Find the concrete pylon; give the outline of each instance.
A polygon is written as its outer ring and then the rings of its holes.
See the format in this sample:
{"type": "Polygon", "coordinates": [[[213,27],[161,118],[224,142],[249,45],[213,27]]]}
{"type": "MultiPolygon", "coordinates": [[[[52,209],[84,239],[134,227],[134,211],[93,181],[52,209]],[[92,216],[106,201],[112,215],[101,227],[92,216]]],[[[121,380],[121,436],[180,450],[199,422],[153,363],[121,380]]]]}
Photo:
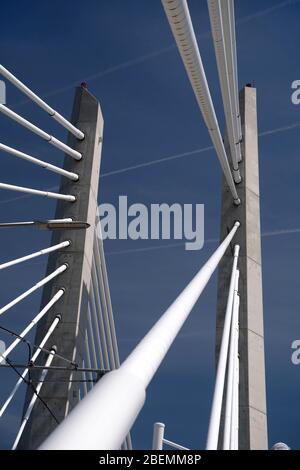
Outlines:
{"type": "MultiPolygon", "coordinates": [[[[236,188],[242,204],[237,207],[233,203],[231,194],[225,180],[223,182],[221,224],[221,241],[225,237],[235,221],[238,220],[242,223],[235,237],[235,243],[240,245],[239,269],[240,273],[239,287],[240,299],[239,322],[240,326],[239,341],[240,374],[239,395],[239,449],[268,449],[266,401],[263,313],[262,284],[261,255],[260,203],[257,120],[256,89],[249,85],[240,92],[240,108],[243,134],[242,151],[243,159],[239,166],[242,178],[242,182],[236,188]]],[[[232,247],[230,247],[219,265],[216,340],[216,357],[218,357],[223,328],[232,263],[232,247]]]]}
{"type": "MultiPolygon", "coordinates": [[[[97,207],[97,201],[103,130],[103,119],[98,100],[83,87],[76,89],[72,118],[72,123],[85,133],[85,139],[81,141],[69,134],[68,145],[82,153],[83,157],[81,161],[75,161],[70,156],[65,156],[64,169],[79,174],[79,181],[74,183],[62,177],[60,188],[61,192],[75,195],[77,199],[74,203],[58,201],[55,218],[59,219],[69,217],[75,220],[87,221],[91,226],[86,230],[59,230],[53,232],[51,245],[67,240],[71,240],[71,246],[65,250],[53,253],[49,257],[47,271],[47,275],[64,263],[68,264],[69,268],[44,288],[42,298],[42,307],[46,304],[61,287],[65,287],[65,294],[55,305],[38,325],[34,344],[39,344],[57,315],[61,315],[62,319],[44,347],[49,349],[56,344],[58,354],[81,365],[85,340],[87,303],[91,280],[93,250],[97,207]]],[[[79,382],[69,382],[73,374],[69,371],[50,370],[47,375],[47,381],[43,385],[40,395],[47,404],[60,423],[79,400],[79,382]]],[[[36,449],[58,424],[41,402],[37,400],[18,447],[20,449],[36,449]]],[[[52,365],[70,367],[69,363],[55,356],[52,365]]],[[[25,412],[32,395],[32,389],[28,387],[24,408],[25,412]]],[[[31,375],[34,385],[41,372],[32,370],[31,375]]],[[[43,365],[47,356],[43,352],[39,358],[38,364],[43,365]]],[[[80,379],[79,373],[74,378],[80,379]]]]}

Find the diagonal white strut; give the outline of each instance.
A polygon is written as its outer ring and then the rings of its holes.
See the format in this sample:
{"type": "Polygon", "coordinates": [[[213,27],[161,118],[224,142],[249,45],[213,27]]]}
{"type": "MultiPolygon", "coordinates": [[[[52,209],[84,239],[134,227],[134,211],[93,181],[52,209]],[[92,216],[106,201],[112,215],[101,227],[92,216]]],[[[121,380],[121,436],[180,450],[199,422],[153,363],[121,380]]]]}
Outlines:
{"type": "Polygon", "coordinates": [[[196,38],[186,0],[161,0],[164,8],[178,48],[200,109],[214,146],[225,177],[236,205],[240,205],[240,200],[238,196],[225,150],[213,104],[196,38]]]}
{"type": "Polygon", "coordinates": [[[144,404],[147,387],[160,365],[180,330],[219,263],[240,225],[237,221],[228,235],[215,252],[137,346],[119,368],[105,375],[88,394],[71,412],[45,441],[41,446],[41,450],[52,449],[93,449],[98,450],[119,449],[131,428],[144,404]]]}

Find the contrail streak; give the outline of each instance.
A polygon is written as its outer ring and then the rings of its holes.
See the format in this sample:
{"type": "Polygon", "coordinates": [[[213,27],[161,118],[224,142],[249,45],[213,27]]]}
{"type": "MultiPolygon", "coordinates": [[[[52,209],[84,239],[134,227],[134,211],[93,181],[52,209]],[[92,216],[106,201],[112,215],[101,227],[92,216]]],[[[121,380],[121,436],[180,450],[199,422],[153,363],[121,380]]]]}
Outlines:
{"type": "Polygon", "coordinates": [[[194,155],[212,150],[213,150],[214,146],[210,146],[208,147],[202,148],[174,155],[168,157],[164,157],[160,159],[149,161],[144,163],[138,164],[123,168],[104,173],[100,177],[104,177],[122,173],[133,170],[141,168],[168,161],[189,156],[194,155]]]}
{"type": "MultiPolygon", "coordinates": [[[[139,164],[134,165],[124,168],[119,169],[104,173],[100,176],[101,178],[114,175],[153,165],[181,158],[195,155],[213,150],[212,145],[207,147],[201,148],[171,156],[139,164]]],[[[290,130],[300,127],[300,122],[298,122],[293,124],[270,130],[264,131],[259,134],[259,137],[263,137],[290,130]]],[[[17,201],[27,198],[34,197],[31,195],[23,195],[12,198],[4,200],[0,200],[0,205],[6,203],[17,201]]],[[[53,186],[46,189],[48,190],[59,190],[58,186],[53,186]]]]}
{"type": "MultiPolygon", "coordinates": [[[[41,94],[41,98],[46,98],[60,94],[70,90],[77,86],[83,80],[90,82],[104,77],[111,74],[139,64],[159,56],[176,49],[178,47],[174,44],[170,45],[153,52],[146,54],[110,67],[102,71],[98,72],[86,77],[82,77],[76,81],[69,84],[64,87],[41,94]]],[[[277,4],[272,7],[265,9],[238,19],[236,21],[236,25],[241,25],[260,17],[262,17],[282,8],[298,3],[300,0],[288,0],[277,4]]],[[[27,104],[27,103],[31,101],[26,99],[11,106],[13,108],[27,104]]],[[[198,39],[208,37],[212,34],[209,30],[197,36],[198,39]]]]}
{"type": "MultiPolygon", "coordinates": [[[[104,254],[107,256],[129,254],[143,252],[151,251],[169,248],[176,248],[185,245],[185,242],[180,242],[178,243],[173,243],[142,248],[122,250],[116,251],[109,251],[104,254]]],[[[283,235],[296,234],[300,233],[300,228],[296,228],[292,229],[281,229],[270,231],[266,231],[261,234],[262,239],[263,238],[279,236],[283,235]]],[[[216,238],[212,238],[205,240],[205,244],[218,243],[220,239],[216,238]]]]}
{"type": "MultiPolygon", "coordinates": [[[[119,169],[111,171],[101,174],[101,178],[118,174],[154,165],[181,158],[195,155],[213,150],[214,148],[212,145],[207,147],[201,148],[186,152],[159,159],[154,160],[139,164],[134,165],[119,169]]],[[[300,122],[298,122],[293,124],[274,129],[265,131],[259,133],[259,137],[263,137],[290,130],[300,127],[300,122]]]]}

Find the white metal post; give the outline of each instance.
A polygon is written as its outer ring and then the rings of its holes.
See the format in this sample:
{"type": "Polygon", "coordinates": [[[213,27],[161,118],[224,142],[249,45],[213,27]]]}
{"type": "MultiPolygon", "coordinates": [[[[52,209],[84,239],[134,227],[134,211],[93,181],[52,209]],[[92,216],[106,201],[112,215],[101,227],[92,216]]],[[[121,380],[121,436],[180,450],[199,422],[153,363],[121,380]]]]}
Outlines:
{"type": "Polygon", "coordinates": [[[163,445],[164,435],[165,426],[163,423],[157,422],[155,423],[154,424],[153,431],[153,435],[152,450],[161,450],[163,449],[163,445]]]}

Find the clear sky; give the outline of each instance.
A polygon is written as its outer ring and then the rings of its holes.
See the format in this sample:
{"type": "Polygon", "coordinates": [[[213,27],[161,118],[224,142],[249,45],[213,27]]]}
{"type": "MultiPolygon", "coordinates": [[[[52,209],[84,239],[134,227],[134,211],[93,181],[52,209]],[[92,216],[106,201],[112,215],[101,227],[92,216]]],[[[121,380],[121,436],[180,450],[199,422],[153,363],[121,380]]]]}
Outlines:
{"type": "MultiPolygon", "coordinates": [[[[221,178],[219,163],[213,151],[199,152],[211,144],[159,0],[61,0],[20,2],[12,0],[1,3],[1,63],[42,96],[66,117],[70,115],[75,85],[86,79],[90,91],[100,99],[105,122],[99,201],[116,203],[119,195],[127,195],[130,203],[205,203],[205,246],[200,252],[187,252],[181,244],[157,241],[110,241],[105,244],[110,284],[121,358],[127,355],[189,281],[216,247],[219,234],[221,178]],[[126,171],[115,171],[149,162],[154,163],[126,171]]],[[[299,199],[299,158],[300,106],[293,105],[290,98],[292,81],[300,78],[298,41],[299,35],[300,1],[238,0],[236,4],[238,61],[240,87],[249,82],[257,86],[260,141],[260,162],[264,300],[269,442],[285,441],[293,448],[300,448],[299,431],[300,409],[299,405],[300,367],[291,363],[291,342],[300,338],[299,244],[300,240],[299,199]]],[[[149,388],[146,404],[133,430],[133,441],[136,448],[150,448],[153,422],[166,422],[168,438],[191,448],[204,448],[214,380],[214,337],[216,302],[216,276],[206,289],[149,388]]],[[[189,0],[190,9],[217,114],[222,128],[224,123],[206,0],[189,0]]],[[[16,193],[0,191],[0,221],[53,218],[54,203],[37,197],[21,197],[16,193]]],[[[55,175],[1,152],[1,181],[41,189],[57,187],[59,180],[55,175]]],[[[52,163],[61,165],[64,155],[1,115],[0,120],[1,141],[52,163]]],[[[0,273],[1,306],[44,276],[46,260],[37,260],[0,273]]],[[[21,231],[0,231],[1,262],[47,246],[50,240],[48,233],[21,231]]],[[[38,108],[27,101],[21,93],[7,85],[7,106],[64,140],[66,134],[38,108]]],[[[17,432],[24,395],[20,393],[0,421],[0,447],[9,449],[17,432]]],[[[39,309],[40,293],[36,293],[1,319],[1,325],[20,331],[39,309]]],[[[13,371],[1,371],[0,400],[4,400],[17,378],[13,371]]],[[[21,348],[14,358],[24,358],[25,350],[21,348]]]]}

